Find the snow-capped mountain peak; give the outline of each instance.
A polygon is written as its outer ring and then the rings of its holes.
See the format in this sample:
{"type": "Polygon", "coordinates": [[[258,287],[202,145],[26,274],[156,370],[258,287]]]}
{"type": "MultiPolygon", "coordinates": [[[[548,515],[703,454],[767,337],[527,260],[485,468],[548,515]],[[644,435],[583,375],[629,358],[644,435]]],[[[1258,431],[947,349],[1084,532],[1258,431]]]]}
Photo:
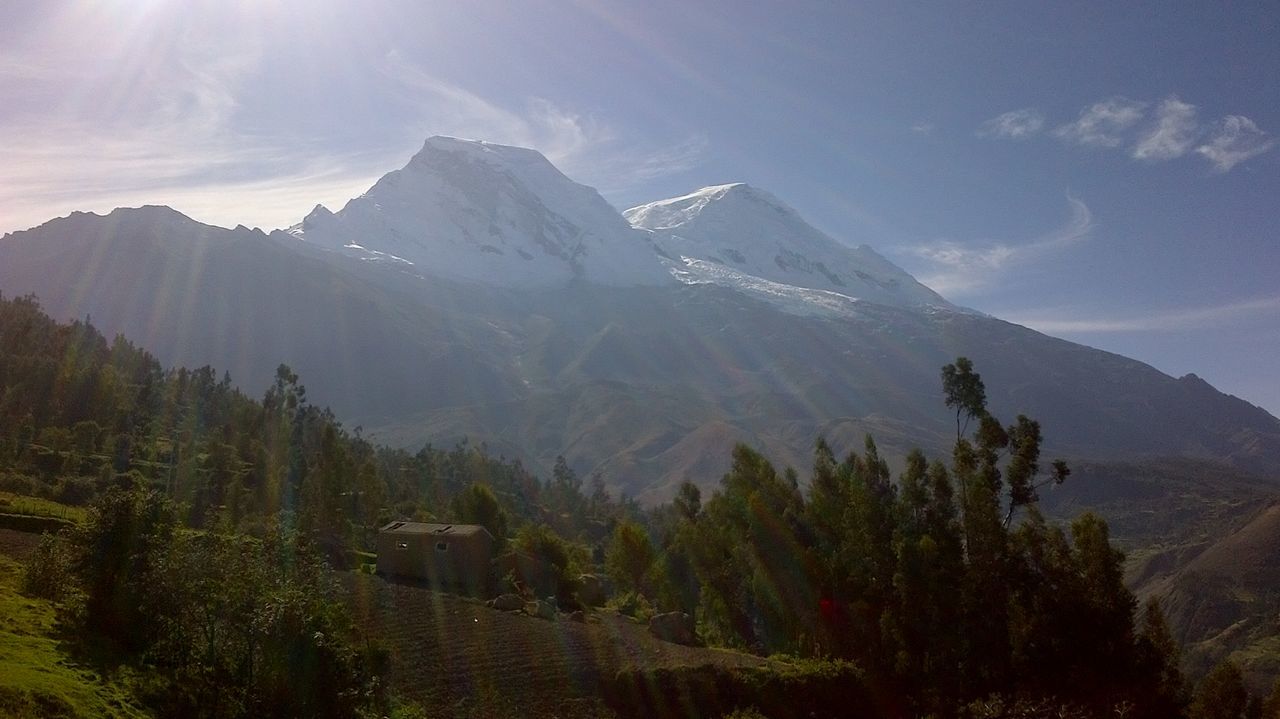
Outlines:
{"type": "Polygon", "coordinates": [[[950,306],[947,301],[865,245],[855,248],[842,244],[807,223],[795,210],[769,193],[741,182],[707,187],[682,196],[641,205],[625,211],[624,216],[635,227],[651,231],[656,244],[669,256],[696,259],[724,266],[733,272],[800,288],[829,291],[882,304],[920,306],[927,305],[950,306]]]}
{"type": "Polygon", "coordinates": [[[550,286],[577,279],[605,285],[658,284],[671,281],[644,233],[637,232],[593,189],[568,179],[538,151],[478,141],[439,136],[430,138],[404,168],[385,175],[366,192],[333,214],[320,206],[289,232],[296,237],[327,247],[344,249],[369,258],[394,257],[414,264],[421,271],[457,279],[509,286],[550,286]]]}
{"type": "Polygon", "coordinates": [[[741,183],[710,186],[683,196],[642,205],[621,214],[593,189],[569,179],[536,150],[436,135],[428,140],[404,167],[382,177],[370,189],[335,213],[320,205],[287,232],[295,238],[372,261],[391,261],[413,265],[415,273],[509,287],[552,287],[575,281],[614,286],[707,282],[735,287],[748,293],[767,285],[770,297],[779,296],[780,287],[795,287],[804,298],[818,297],[809,291],[836,293],[850,298],[900,306],[948,305],[946,301],[869,248],[852,248],[836,241],[806,223],[796,211],[766,191],[741,183]]]}
{"type": "Polygon", "coordinates": [[[711,207],[715,211],[724,211],[738,203],[756,203],[770,206],[780,213],[795,215],[795,211],[767,192],[739,182],[705,187],[683,196],[653,202],[627,210],[624,215],[635,226],[655,230],[669,230],[677,228],[696,219],[704,209],[711,207]]]}

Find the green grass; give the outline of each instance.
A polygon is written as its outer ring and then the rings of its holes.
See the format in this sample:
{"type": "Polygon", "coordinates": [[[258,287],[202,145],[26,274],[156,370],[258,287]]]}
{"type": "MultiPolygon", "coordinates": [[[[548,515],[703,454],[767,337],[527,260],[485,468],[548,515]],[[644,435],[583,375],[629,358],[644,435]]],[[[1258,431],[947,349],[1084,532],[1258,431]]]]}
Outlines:
{"type": "Polygon", "coordinates": [[[81,507],[76,507],[45,499],[6,492],[0,492],[0,513],[56,518],[63,519],[76,523],[82,523],[87,511],[81,507]]]}
{"type": "Polygon", "coordinates": [[[22,567],[9,557],[0,556],[0,718],[105,717],[121,718],[146,717],[148,713],[138,707],[121,681],[105,679],[95,671],[76,662],[62,650],[56,637],[54,606],[47,601],[25,597],[18,592],[22,567]]]}

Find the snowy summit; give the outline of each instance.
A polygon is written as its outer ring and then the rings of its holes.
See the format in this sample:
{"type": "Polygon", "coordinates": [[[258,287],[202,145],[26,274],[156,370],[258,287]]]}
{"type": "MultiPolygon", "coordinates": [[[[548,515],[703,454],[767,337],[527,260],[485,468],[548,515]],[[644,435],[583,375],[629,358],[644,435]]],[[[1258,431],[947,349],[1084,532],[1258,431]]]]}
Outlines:
{"type": "Polygon", "coordinates": [[[671,281],[669,274],[657,263],[647,237],[637,232],[592,188],[571,181],[535,150],[440,136],[430,138],[404,168],[388,174],[335,214],[319,207],[289,233],[312,243],[373,257],[398,259],[412,264],[420,271],[461,280],[516,287],[549,286],[577,279],[605,285],[657,284],[671,281]]]}
{"type": "Polygon", "coordinates": [[[679,257],[694,275],[744,275],[782,285],[829,292],[888,305],[927,305],[950,306],[946,300],[865,245],[851,249],[806,223],[795,210],[769,193],[743,183],[709,186],[684,196],[653,202],[626,210],[623,215],[635,226],[653,233],[655,243],[673,258],[679,257]]]}
{"type": "Polygon", "coordinates": [[[857,300],[902,306],[950,306],[945,300],[867,247],[849,248],[810,226],[795,211],[768,193],[741,183],[708,187],[685,196],[651,203],[619,213],[592,188],[572,181],[535,150],[449,137],[431,137],[405,167],[385,175],[365,193],[334,214],[320,205],[288,233],[307,242],[366,259],[404,263],[424,274],[505,287],[552,287],[575,281],[611,286],[662,285],[678,282],[727,286],[799,312],[843,310],[857,300]]]}

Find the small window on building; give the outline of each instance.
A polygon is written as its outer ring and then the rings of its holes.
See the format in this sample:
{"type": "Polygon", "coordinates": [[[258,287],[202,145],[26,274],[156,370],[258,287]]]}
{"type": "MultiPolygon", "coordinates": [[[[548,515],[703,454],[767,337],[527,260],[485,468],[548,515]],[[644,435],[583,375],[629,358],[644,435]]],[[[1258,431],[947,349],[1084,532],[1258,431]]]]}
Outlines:
{"type": "Polygon", "coordinates": [[[438,542],[435,546],[436,552],[446,552],[448,549],[448,543],[444,542],[438,542]]]}
{"type": "Polygon", "coordinates": [[[402,550],[407,550],[408,546],[407,542],[397,542],[397,546],[396,544],[397,549],[402,550]]]}

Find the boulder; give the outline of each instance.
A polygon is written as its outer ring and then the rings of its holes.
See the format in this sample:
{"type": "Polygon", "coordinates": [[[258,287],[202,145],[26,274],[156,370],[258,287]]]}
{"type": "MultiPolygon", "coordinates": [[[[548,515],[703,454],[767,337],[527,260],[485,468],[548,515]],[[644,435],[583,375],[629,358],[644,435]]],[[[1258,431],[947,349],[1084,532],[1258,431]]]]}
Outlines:
{"type": "Polygon", "coordinates": [[[696,633],[693,618],[682,612],[670,612],[653,616],[649,623],[649,630],[655,637],[678,644],[693,645],[697,643],[696,633]]]}
{"type": "Polygon", "coordinates": [[[530,614],[539,618],[552,620],[556,619],[557,613],[557,608],[554,603],[544,600],[536,600],[529,605],[526,609],[530,614]]]}
{"type": "Polygon", "coordinates": [[[488,602],[488,606],[501,611],[517,611],[524,608],[524,602],[522,598],[515,594],[503,594],[488,602]]]}
{"type": "Polygon", "coordinates": [[[586,615],[582,610],[578,610],[570,613],[569,618],[572,621],[580,623],[586,623],[586,615]]]}
{"type": "Polygon", "coordinates": [[[577,596],[580,603],[585,606],[594,607],[603,606],[608,598],[605,581],[597,575],[589,574],[583,574],[578,577],[578,589],[577,596]]]}

